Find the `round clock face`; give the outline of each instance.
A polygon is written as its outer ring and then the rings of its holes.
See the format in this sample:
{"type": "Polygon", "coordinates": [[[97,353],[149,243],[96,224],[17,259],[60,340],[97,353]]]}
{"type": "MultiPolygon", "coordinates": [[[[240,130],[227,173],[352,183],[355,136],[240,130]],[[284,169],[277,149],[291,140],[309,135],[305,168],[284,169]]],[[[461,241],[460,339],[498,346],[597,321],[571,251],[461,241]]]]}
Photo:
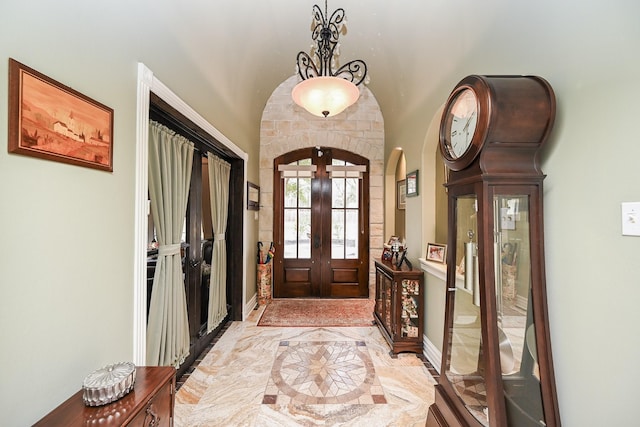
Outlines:
{"type": "Polygon", "coordinates": [[[452,101],[445,116],[444,143],[444,147],[451,158],[455,160],[463,156],[467,151],[471,145],[476,128],[478,116],[478,105],[477,98],[473,90],[467,88],[460,91],[452,101]]]}

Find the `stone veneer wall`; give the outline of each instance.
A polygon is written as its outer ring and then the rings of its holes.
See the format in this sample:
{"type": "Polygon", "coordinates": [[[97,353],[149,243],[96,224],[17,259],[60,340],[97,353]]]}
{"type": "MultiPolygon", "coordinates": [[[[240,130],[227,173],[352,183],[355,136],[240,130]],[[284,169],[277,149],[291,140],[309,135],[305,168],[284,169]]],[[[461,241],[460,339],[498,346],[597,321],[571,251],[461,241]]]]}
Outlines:
{"type": "Polygon", "coordinates": [[[366,86],[360,86],[361,94],[358,102],[343,112],[333,117],[325,118],[316,117],[294,103],[291,97],[291,91],[298,82],[298,76],[294,75],[285,81],[273,92],[264,109],[261,123],[260,138],[260,181],[259,240],[265,242],[273,241],[273,189],[274,159],[282,154],[305,147],[323,147],[338,148],[352,152],[367,158],[370,162],[370,243],[369,298],[375,298],[375,271],[372,260],[379,257],[382,252],[384,227],[383,206],[384,121],[376,99],[366,86]]]}

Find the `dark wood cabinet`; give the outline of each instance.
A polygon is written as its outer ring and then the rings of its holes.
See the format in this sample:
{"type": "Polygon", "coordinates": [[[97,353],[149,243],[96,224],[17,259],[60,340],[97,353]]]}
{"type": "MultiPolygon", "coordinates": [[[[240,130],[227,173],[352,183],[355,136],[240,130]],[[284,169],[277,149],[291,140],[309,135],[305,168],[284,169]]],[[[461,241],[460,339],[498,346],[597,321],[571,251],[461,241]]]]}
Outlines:
{"type": "Polygon", "coordinates": [[[404,265],[399,268],[392,262],[377,260],[375,264],[376,272],[376,300],[374,314],[375,320],[381,331],[391,348],[390,355],[395,358],[399,352],[413,352],[421,354],[423,349],[423,271],[415,270],[404,265]]]}
{"type": "Polygon", "coordinates": [[[175,388],[175,369],[171,367],[137,367],[134,389],[120,400],[107,405],[95,407],[84,406],[83,397],[83,391],[80,390],[35,424],[35,426],[63,426],[67,427],[95,425],[105,426],[158,427],[172,427],[174,418],[175,388]]]}

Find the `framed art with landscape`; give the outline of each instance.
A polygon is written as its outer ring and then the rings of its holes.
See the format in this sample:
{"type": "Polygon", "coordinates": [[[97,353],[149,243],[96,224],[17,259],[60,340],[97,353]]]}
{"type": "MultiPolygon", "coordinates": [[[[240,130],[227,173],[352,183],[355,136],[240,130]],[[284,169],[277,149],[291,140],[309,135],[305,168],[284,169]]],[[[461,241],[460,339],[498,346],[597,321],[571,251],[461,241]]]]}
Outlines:
{"type": "Polygon", "coordinates": [[[113,110],[73,89],[58,82],[10,58],[9,63],[9,92],[8,125],[9,131],[8,152],[113,172],[113,110]]]}

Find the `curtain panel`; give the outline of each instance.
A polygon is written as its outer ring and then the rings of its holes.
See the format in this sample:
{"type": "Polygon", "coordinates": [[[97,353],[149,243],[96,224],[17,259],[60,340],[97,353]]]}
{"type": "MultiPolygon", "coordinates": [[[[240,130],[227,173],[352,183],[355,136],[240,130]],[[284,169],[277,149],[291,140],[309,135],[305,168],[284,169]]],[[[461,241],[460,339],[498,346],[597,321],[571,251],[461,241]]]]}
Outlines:
{"type": "Polygon", "coordinates": [[[227,260],[226,241],[225,232],[227,227],[229,196],[230,164],[208,152],[208,162],[212,224],[214,239],[212,250],[212,254],[208,316],[208,324],[207,331],[210,332],[220,324],[227,314],[226,298],[227,260]]]}
{"type": "Polygon", "coordinates": [[[190,342],[186,299],[181,258],[181,245],[183,225],[186,213],[191,176],[194,144],[166,127],[154,121],[150,121],[149,136],[149,188],[151,207],[159,249],[151,296],[147,329],[147,364],[151,366],[179,366],[188,355],[190,342]]]}

